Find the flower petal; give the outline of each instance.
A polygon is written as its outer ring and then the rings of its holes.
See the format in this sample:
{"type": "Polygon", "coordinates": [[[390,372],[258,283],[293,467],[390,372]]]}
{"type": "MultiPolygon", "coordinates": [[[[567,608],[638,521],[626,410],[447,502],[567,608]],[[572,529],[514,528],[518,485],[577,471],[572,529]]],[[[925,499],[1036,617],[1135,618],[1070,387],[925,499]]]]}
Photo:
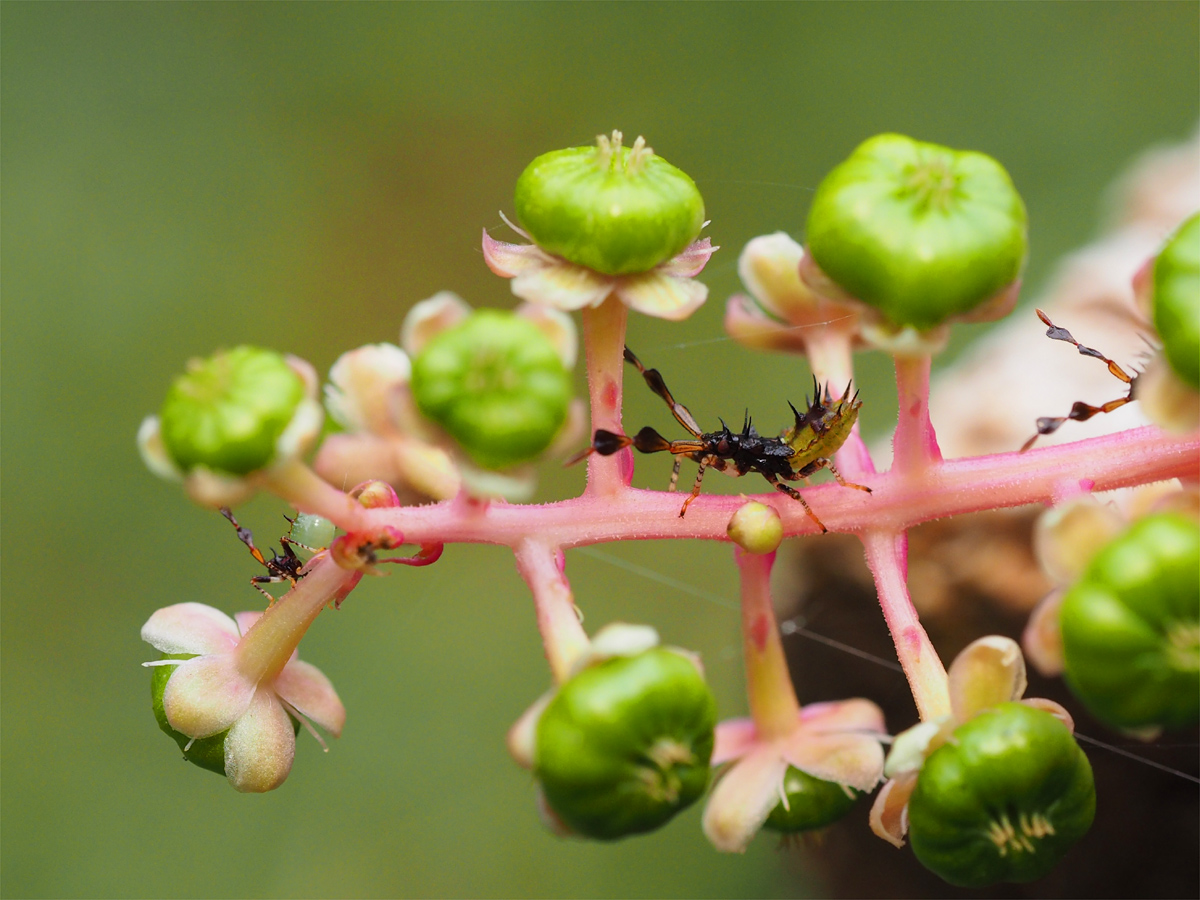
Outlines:
{"type": "Polygon", "coordinates": [[[859,734],[811,733],[803,728],[784,740],[783,755],[789,764],[819,779],[846,785],[863,791],[872,789],[881,781],[884,764],[884,752],[877,737],[859,734]]]}
{"type": "Polygon", "coordinates": [[[764,746],[734,764],[719,781],[713,791],[703,815],[703,831],[715,848],[723,852],[743,852],[780,799],[783,780],[788,764],[780,756],[776,747],[764,746]]]}
{"type": "Polygon", "coordinates": [[[715,742],[711,762],[713,767],[748,754],[758,742],[758,731],[751,718],[737,718],[718,723],[715,729],[715,742]]]}
{"type": "Polygon", "coordinates": [[[275,692],[297,711],[317,724],[335,737],[340,737],[346,718],[346,711],[331,682],[315,665],[293,658],[277,676],[274,683],[275,692]]]}
{"type": "Polygon", "coordinates": [[[743,283],[752,295],[767,312],[785,320],[800,317],[817,305],[819,299],[809,287],[801,281],[799,267],[804,254],[804,248],[783,231],[754,238],[748,242],[738,259],[738,273],[743,283]]]}
{"type": "Polygon", "coordinates": [[[1074,730],[1074,723],[1073,716],[1062,706],[1056,702],[1047,698],[1026,698],[1019,701],[1023,704],[1048,713],[1059,719],[1073,734],[1074,730]]]}
{"type": "Polygon", "coordinates": [[[163,704],[167,719],[172,728],[190,737],[201,738],[216,734],[228,728],[244,714],[255,694],[257,685],[242,675],[237,668],[235,656],[231,651],[188,660],[178,666],[170,677],[163,695],[163,704]]]}
{"type": "Polygon", "coordinates": [[[740,343],[751,348],[800,352],[805,350],[805,328],[785,325],[773,320],[747,296],[738,294],[730,297],[727,302],[724,323],[725,331],[740,343]]]}
{"type": "Polygon", "coordinates": [[[846,700],[811,703],[802,708],[800,718],[805,728],[817,731],[846,731],[886,733],[886,727],[883,713],[879,706],[873,702],[862,698],[851,698],[846,700]]]}
{"type": "Polygon", "coordinates": [[[137,445],[143,461],[153,474],[165,480],[179,482],[183,477],[167,451],[162,439],[160,422],[158,416],[150,415],[143,420],[137,434],[137,445]]]}
{"type": "Polygon", "coordinates": [[[677,277],[652,271],[623,277],[618,280],[616,292],[621,301],[634,310],[644,314],[673,321],[684,320],[704,303],[708,294],[708,286],[691,278],[677,277]]]}
{"type": "Polygon", "coordinates": [[[198,465],[191,469],[184,478],[184,487],[189,496],[195,502],[208,508],[232,507],[237,506],[249,499],[257,492],[257,484],[252,478],[240,478],[227,474],[215,472],[203,466],[198,465]]]}
{"type": "Polygon", "coordinates": [[[512,293],[524,300],[566,311],[598,306],[608,295],[614,286],[614,280],[584,267],[555,259],[535,267],[531,267],[517,274],[512,283],[512,293]]]}
{"type": "Polygon", "coordinates": [[[516,309],[515,313],[534,323],[552,343],[566,369],[572,369],[577,361],[578,347],[577,331],[570,316],[560,310],[543,305],[523,303],[516,309]]]}
{"type": "Polygon", "coordinates": [[[980,712],[1004,702],[1020,699],[1027,685],[1025,663],[1019,645],[1009,637],[991,635],[975,640],[956,657],[948,673],[949,687],[953,717],[958,724],[965,723],[980,712]]]}
{"type": "Polygon", "coordinates": [[[324,409],[315,399],[307,398],[299,403],[291,420],[276,441],[276,456],[273,465],[280,465],[288,462],[304,453],[320,433],[324,419],[324,409]]]}
{"type": "Polygon", "coordinates": [[[1025,656],[1038,672],[1047,677],[1055,677],[1063,673],[1064,661],[1060,623],[1060,613],[1064,591],[1060,589],[1053,591],[1041,600],[1033,610],[1023,632],[1021,641],[1025,656]]]}
{"type": "Polygon", "coordinates": [[[332,417],[349,431],[367,431],[377,434],[386,434],[395,427],[391,417],[392,393],[411,380],[411,363],[407,354],[398,346],[386,342],[360,347],[342,354],[330,369],[329,382],[325,387],[325,403],[332,417]]]}
{"type": "Polygon", "coordinates": [[[229,651],[237,644],[240,634],[234,620],[219,610],[204,604],[189,602],[173,605],[157,610],[141,629],[141,637],[161,652],[171,654],[189,653],[198,655],[219,653],[229,651]]]}
{"type": "Polygon", "coordinates": [[[407,353],[413,356],[419,354],[429,340],[437,334],[459,323],[472,313],[471,307],[455,293],[451,291],[442,291],[415,304],[405,317],[401,326],[400,339],[401,345],[407,353]]]}
{"type": "Polygon", "coordinates": [[[659,273],[669,276],[682,277],[694,277],[702,271],[714,252],[720,248],[711,245],[711,238],[705,238],[695,241],[673,258],[659,265],[656,269],[659,273]]]}
{"type": "Polygon", "coordinates": [[[510,728],[506,737],[506,745],[513,759],[524,768],[532,769],[535,761],[537,725],[544,710],[557,694],[557,689],[552,689],[543,694],[526,710],[510,728]]]}
{"type": "Polygon", "coordinates": [[[494,273],[502,277],[511,278],[528,271],[552,264],[556,260],[533,244],[515,244],[494,240],[484,228],[482,235],[482,246],[485,262],[494,273]]]}
{"type": "Polygon", "coordinates": [[[872,807],[869,818],[870,827],[875,834],[898,848],[903,846],[908,827],[907,805],[917,782],[918,772],[912,772],[887,781],[877,795],[872,807]]]}
{"type": "Polygon", "coordinates": [[[265,792],[278,787],[290,773],[295,751],[295,733],[291,719],[276,696],[270,690],[256,692],[246,712],[230,729],[225,741],[225,769],[228,780],[235,789],[244,792],[265,792]]]}

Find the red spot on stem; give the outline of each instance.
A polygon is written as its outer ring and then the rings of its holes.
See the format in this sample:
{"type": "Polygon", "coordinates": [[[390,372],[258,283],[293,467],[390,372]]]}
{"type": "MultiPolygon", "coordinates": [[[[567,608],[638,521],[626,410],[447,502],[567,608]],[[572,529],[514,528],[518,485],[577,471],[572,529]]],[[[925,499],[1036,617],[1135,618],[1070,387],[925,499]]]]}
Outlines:
{"type": "Polygon", "coordinates": [[[756,616],[749,630],[749,638],[755,650],[761,652],[765,647],[771,628],[771,622],[767,616],[764,614],[756,616]]]}

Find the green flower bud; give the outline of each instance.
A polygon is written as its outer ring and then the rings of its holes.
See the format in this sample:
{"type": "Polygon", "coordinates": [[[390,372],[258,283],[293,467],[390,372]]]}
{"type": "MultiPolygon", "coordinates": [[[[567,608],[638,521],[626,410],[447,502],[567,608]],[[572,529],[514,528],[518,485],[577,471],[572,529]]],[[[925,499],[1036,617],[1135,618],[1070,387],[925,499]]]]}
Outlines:
{"type": "Polygon", "coordinates": [[[304,546],[316,549],[327,547],[332,543],[335,532],[335,526],[331,520],[317,515],[299,512],[291,524],[290,537],[304,546]]]}
{"type": "Polygon", "coordinates": [[[1026,882],[1045,876],[1073,844],[1087,832],[1095,813],[1095,790],[1090,764],[1065,725],[1048,713],[1020,703],[1008,702],[983,712],[955,730],[953,738],[934,752],[926,761],[908,805],[909,835],[914,852],[922,864],[952,885],[979,888],[1003,881],[1026,882]]]}
{"type": "Polygon", "coordinates": [[[859,794],[841,785],[816,778],[790,765],[784,777],[783,787],[787,800],[787,807],[781,802],[773,809],[764,823],[764,827],[785,834],[798,833],[824,827],[841,819],[849,812],[859,794]]]}
{"type": "Polygon", "coordinates": [[[612,141],[601,135],[597,147],[577,147],[546,153],[533,160],[518,179],[515,194],[516,216],[538,246],[571,262],[610,276],[647,271],[678,254],[697,238],[704,221],[704,203],[691,177],[655,155],[640,136],[632,148],[622,148],[620,132],[614,132],[612,141]]]}
{"type": "Polygon", "coordinates": [[[276,456],[277,442],[306,396],[305,382],[279,353],[250,346],[241,346],[189,364],[188,371],[173,382],[160,413],[162,442],[175,465],[185,473],[198,466],[233,475],[245,475],[268,466],[276,456]]]}
{"type": "Polygon", "coordinates": [[[566,419],[571,395],[571,379],[553,343],[533,322],[505,310],[479,310],[429,340],[413,361],[412,394],[422,414],[437,423],[454,438],[475,464],[488,469],[502,469],[533,460],[549,446],[566,419]]]}
{"type": "Polygon", "coordinates": [[[1200,528],[1196,520],[1177,512],[1146,516],[1096,554],[1082,577],[1064,596],[1060,618],[1066,680],[1073,691],[1096,716],[1117,727],[1130,729],[1150,726],[1183,727],[1200,719],[1200,528]]]}
{"type": "Polygon", "coordinates": [[[550,807],[574,832],[593,838],[609,840],[656,829],[703,795],[708,782],[716,719],[715,701],[695,662],[680,652],[657,647],[634,656],[615,656],[586,668],[565,682],[541,715],[536,730],[534,770],[550,807]]]}
{"type": "MultiPolygon", "coordinates": [[[[177,743],[186,760],[202,768],[226,776],[224,746],[228,730],[205,738],[193,739],[172,728],[168,721],[163,703],[163,696],[169,680],[176,666],[153,666],[152,671],[151,691],[153,712],[160,729],[177,743]]],[[[193,658],[194,654],[164,654],[159,658],[184,660],[193,658]]],[[[293,730],[298,734],[300,723],[292,717],[293,730]]]]}
{"type": "Polygon", "coordinates": [[[827,175],[818,188],[807,221],[807,249],[824,274],[851,295],[876,308],[893,324],[926,330],[978,308],[1014,283],[1021,274],[1027,251],[1025,208],[1006,171],[994,159],[977,152],[959,151],[895,134],[883,134],[867,140],[827,175]]]}
{"type": "Polygon", "coordinates": [[[1162,340],[1165,355],[1175,373],[1194,388],[1200,388],[1200,212],[1184,223],[1162,251],[1154,265],[1153,317],[1155,326],[1162,340]]]}

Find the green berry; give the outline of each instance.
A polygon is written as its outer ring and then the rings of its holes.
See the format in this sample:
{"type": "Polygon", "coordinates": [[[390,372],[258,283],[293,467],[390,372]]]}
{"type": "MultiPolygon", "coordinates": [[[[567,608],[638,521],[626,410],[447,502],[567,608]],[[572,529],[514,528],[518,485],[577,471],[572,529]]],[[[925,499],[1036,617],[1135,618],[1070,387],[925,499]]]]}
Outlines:
{"type": "Polygon", "coordinates": [[[657,647],[637,655],[613,657],[586,668],[564,684],[542,714],[537,725],[534,770],[550,807],[575,833],[607,841],[656,829],[704,794],[708,781],[716,718],[715,700],[694,662],[680,652],[657,647]]]}
{"type": "MultiPolygon", "coordinates": [[[[176,666],[154,666],[152,670],[151,692],[153,713],[160,729],[177,743],[186,760],[206,770],[225,775],[224,743],[228,730],[205,738],[193,739],[173,729],[168,722],[163,703],[163,696],[169,680],[176,670],[176,666]]],[[[194,654],[164,654],[160,658],[185,660],[193,658],[194,654]]],[[[300,726],[298,720],[292,718],[293,728],[297,734],[300,726]]]]}
{"type": "Polygon", "coordinates": [[[909,835],[915,855],[922,864],[952,885],[977,888],[1005,881],[1024,882],[1043,877],[1089,829],[1095,813],[1095,790],[1090,764],[1065,725],[1049,713],[1018,703],[1003,703],[978,715],[955,730],[953,738],[928,757],[908,805],[909,835]]]}
{"type": "Polygon", "coordinates": [[[505,310],[480,310],[429,340],[413,362],[411,389],[420,412],[446,430],[477,465],[487,469],[505,469],[534,459],[549,446],[566,419],[571,396],[571,379],[551,341],[531,321],[505,310]]]}
{"type": "Polygon", "coordinates": [[[773,809],[764,823],[764,827],[785,834],[797,833],[825,827],[844,817],[851,809],[859,793],[838,784],[816,778],[790,765],[784,777],[783,789],[788,801],[787,807],[781,802],[773,809]]]}
{"type": "Polygon", "coordinates": [[[1175,373],[1194,388],[1200,389],[1200,213],[1196,213],[1183,224],[1159,255],[1154,267],[1153,317],[1155,326],[1162,340],[1165,355],[1175,373]]]}
{"type": "Polygon", "coordinates": [[[304,546],[316,549],[327,547],[331,545],[334,537],[335,529],[333,522],[326,518],[317,515],[298,512],[293,521],[289,536],[304,546]]]}
{"type": "Polygon", "coordinates": [[[1027,251],[1025,206],[1002,165],[978,152],[959,151],[895,134],[882,134],[866,141],[828,174],[817,189],[807,224],[808,250],[823,272],[848,293],[879,310],[892,323],[927,330],[957,315],[966,314],[1020,278],[1027,251]]]}
{"type": "Polygon", "coordinates": [[[1066,677],[1069,686],[1093,714],[1117,728],[1138,728],[1150,726],[1183,727],[1200,720],[1200,570],[1200,523],[1180,513],[1161,513],[1141,519],[1097,553],[1079,581],[1066,593],[1059,613],[1066,677]]]}
{"type": "Polygon", "coordinates": [[[189,369],[172,384],[160,413],[161,433],[166,450],[180,470],[187,472],[198,466],[233,475],[245,475],[273,463],[277,441],[290,422],[305,394],[305,383],[279,353],[245,345],[190,363],[189,369]]]}
{"type": "Polygon", "coordinates": [[[632,148],[622,148],[618,132],[612,141],[602,137],[597,147],[575,147],[543,154],[529,164],[518,180],[515,193],[516,216],[538,246],[569,261],[608,275],[620,275],[647,271],[678,254],[697,238],[704,221],[704,201],[691,178],[646,148],[640,137],[632,148]]]}

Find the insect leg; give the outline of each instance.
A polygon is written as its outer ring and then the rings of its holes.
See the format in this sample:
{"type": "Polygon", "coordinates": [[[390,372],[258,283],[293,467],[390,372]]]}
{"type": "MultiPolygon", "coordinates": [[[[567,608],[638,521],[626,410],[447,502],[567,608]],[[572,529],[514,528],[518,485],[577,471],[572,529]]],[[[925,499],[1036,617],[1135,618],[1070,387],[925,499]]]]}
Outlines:
{"type": "Polygon", "coordinates": [[[1039,436],[1052,434],[1068,420],[1085,421],[1097,414],[1111,412],[1133,401],[1136,376],[1128,373],[1115,362],[1096,350],[1082,345],[1065,329],[1053,324],[1047,315],[1040,309],[1036,311],[1041,321],[1048,326],[1046,334],[1049,338],[1066,342],[1075,346],[1080,354],[1098,359],[1105,363],[1112,375],[1129,386],[1128,394],[1096,407],[1077,400],[1066,417],[1042,417],[1037,420],[1037,431],[1021,448],[1022,453],[1031,448],[1039,436]]]}
{"type": "Polygon", "coordinates": [[[707,466],[710,465],[714,458],[710,456],[704,456],[698,461],[699,467],[690,496],[685,500],[678,517],[683,518],[690,503],[700,495],[702,481],[707,466]]]}
{"type": "Polygon", "coordinates": [[[674,493],[677,489],[677,484],[680,472],[681,463],[683,458],[683,455],[676,455],[668,490],[674,493]]]}
{"type": "Polygon", "coordinates": [[[275,575],[269,575],[265,576],[253,576],[249,579],[253,587],[268,599],[269,604],[273,604],[276,598],[262,587],[263,584],[277,583],[285,580],[283,577],[275,575]]]}
{"type": "Polygon", "coordinates": [[[833,475],[838,484],[843,487],[855,489],[871,493],[872,489],[869,487],[846,481],[831,461],[827,460],[825,462],[826,466],[833,475]]]}
{"type": "Polygon", "coordinates": [[[701,430],[689,410],[684,406],[675,401],[657,369],[646,369],[638,359],[626,346],[623,353],[626,361],[635,366],[642,375],[649,388],[667,404],[676,420],[693,435],[699,437],[701,430]]]}
{"type": "Polygon", "coordinates": [[[789,496],[800,503],[809,517],[817,526],[822,533],[827,533],[828,529],[823,524],[800,494],[800,493],[789,485],[779,482],[775,476],[771,474],[764,474],[765,479],[777,490],[789,496]]]}

